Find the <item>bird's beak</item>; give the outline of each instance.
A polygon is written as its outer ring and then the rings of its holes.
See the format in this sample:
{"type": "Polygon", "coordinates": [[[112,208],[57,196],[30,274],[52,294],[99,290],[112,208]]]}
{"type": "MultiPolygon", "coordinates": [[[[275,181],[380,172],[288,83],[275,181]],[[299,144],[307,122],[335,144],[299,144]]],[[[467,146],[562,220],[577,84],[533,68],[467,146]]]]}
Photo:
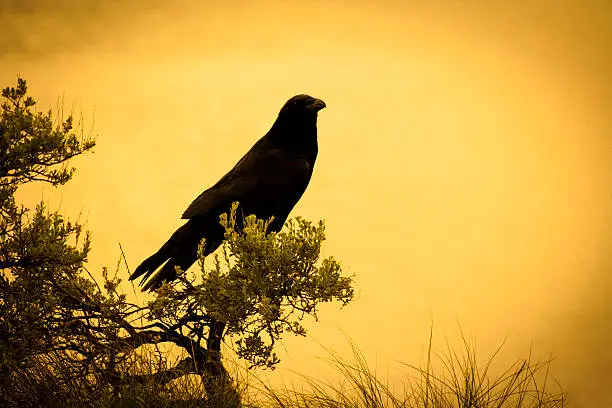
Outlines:
{"type": "Polygon", "coordinates": [[[319,99],[315,99],[315,101],[309,106],[316,112],[317,112],[322,109],[326,107],[326,106],[325,102],[319,99]]]}

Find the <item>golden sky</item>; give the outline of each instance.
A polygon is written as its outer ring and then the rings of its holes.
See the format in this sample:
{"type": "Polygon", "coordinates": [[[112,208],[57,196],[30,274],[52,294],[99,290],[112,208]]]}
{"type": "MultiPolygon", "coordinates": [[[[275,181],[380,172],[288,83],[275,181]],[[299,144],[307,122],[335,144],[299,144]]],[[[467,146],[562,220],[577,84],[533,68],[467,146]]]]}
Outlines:
{"type": "MultiPolygon", "coordinates": [[[[63,189],[31,185],[20,196],[29,205],[42,198],[74,218],[79,216],[93,233],[92,270],[115,265],[120,241],[132,268],[157,249],[182,222],[179,217],[194,197],[221,177],[270,126],[283,103],[295,93],[307,93],[325,100],[329,107],[319,114],[319,156],[310,186],[292,214],[327,222],[325,253],[340,258],[347,272],[357,274],[358,300],[342,311],[325,306],[319,324],[310,324],[311,338],[344,354],[347,334],[373,364],[397,360],[416,364],[421,357],[433,322],[435,348],[459,337],[459,325],[485,355],[506,339],[503,355],[509,362],[526,356],[531,345],[536,358],[554,357],[552,371],[577,406],[612,406],[612,333],[612,160],[611,7],[604,1],[390,1],[232,2],[204,5],[197,1],[33,1],[4,0],[0,2],[0,86],[14,85],[18,73],[27,80],[40,109],[55,108],[60,97],[66,111],[83,112],[87,129],[93,127],[98,143],[94,154],[78,159],[75,179],[63,189]]],[[[312,339],[286,338],[279,375],[290,369],[312,375],[323,365],[312,357],[324,353],[312,339]]]]}

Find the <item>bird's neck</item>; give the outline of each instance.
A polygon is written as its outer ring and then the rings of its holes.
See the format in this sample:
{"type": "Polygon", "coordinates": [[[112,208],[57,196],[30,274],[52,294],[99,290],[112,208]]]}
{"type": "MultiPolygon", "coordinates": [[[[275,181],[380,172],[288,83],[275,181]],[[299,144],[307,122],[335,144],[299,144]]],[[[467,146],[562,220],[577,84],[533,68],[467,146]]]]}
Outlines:
{"type": "Polygon", "coordinates": [[[299,122],[291,121],[285,121],[280,118],[273,125],[269,133],[274,140],[275,144],[283,148],[303,152],[310,152],[314,153],[315,157],[318,149],[317,140],[317,131],[316,118],[299,122]]]}

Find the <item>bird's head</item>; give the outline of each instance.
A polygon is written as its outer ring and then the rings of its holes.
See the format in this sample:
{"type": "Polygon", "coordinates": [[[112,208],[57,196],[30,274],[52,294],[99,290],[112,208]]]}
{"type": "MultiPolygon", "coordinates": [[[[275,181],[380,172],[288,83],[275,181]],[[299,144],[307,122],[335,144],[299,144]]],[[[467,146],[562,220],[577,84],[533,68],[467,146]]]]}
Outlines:
{"type": "Polygon", "coordinates": [[[277,144],[286,148],[311,151],[316,157],[317,145],[317,120],[318,112],[327,106],[322,100],[303,94],[290,98],[284,105],[270,131],[270,136],[277,144]]]}
{"type": "Polygon", "coordinates": [[[297,118],[300,117],[316,117],[318,111],[326,107],[326,103],[321,100],[305,94],[300,94],[289,99],[284,105],[279,114],[279,118],[284,116],[297,118]]]}

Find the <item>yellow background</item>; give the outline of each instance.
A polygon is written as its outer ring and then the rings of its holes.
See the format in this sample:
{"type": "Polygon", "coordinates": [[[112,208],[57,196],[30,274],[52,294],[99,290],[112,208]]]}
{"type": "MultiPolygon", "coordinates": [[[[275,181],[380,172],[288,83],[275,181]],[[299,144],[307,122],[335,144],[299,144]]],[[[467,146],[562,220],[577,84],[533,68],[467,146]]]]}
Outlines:
{"type": "MultiPolygon", "coordinates": [[[[461,327],[483,358],[506,339],[503,355],[508,362],[528,355],[530,346],[536,359],[553,358],[552,373],[564,386],[575,406],[612,407],[612,275],[609,268],[612,249],[612,104],[611,65],[612,14],[606,1],[406,1],[212,2],[202,6],[199,1],[5,1],[0,2],[0,86],[14,85],[18,73],[27,80],[39,109],[56,108],[61,97],[65,111],[83,112],[86,131],[93,127],[98,143],[94,154],[77,159],[75,179],[63,189],[33,186],[21,190],[20,198],[30,205],[43,197],[53,208],[86,222],[94,237],[89,270],[116,265],[120,241],[132,269],[160,246],[181,222],[180,214],[197,194],[220,178],[270,126],[283,103],[295,93],[308,93],[326,101],[328,107],[319,114],[319,156],[310,186],[292,214],[327,221],[328,236],[324,252],[340,258],[347,272],[356,274],[357,300],[343,311],[324,306],[319,324],[309,324],[311,336],[326,347],[347,354],[345,334],[351,337],[372,364],[378,364],[391,379],[399,378],[397,360],[416,364],[422,357],[433,321],[435,350],[443,351],[445,335],[455,344],[461,327]]],[[[318,376],[325,365],[314,358],[325,353],[313,340],[288,337],[279,350],[283,363],[271,377],[286,375],[289,370],[318,376]]]]}

